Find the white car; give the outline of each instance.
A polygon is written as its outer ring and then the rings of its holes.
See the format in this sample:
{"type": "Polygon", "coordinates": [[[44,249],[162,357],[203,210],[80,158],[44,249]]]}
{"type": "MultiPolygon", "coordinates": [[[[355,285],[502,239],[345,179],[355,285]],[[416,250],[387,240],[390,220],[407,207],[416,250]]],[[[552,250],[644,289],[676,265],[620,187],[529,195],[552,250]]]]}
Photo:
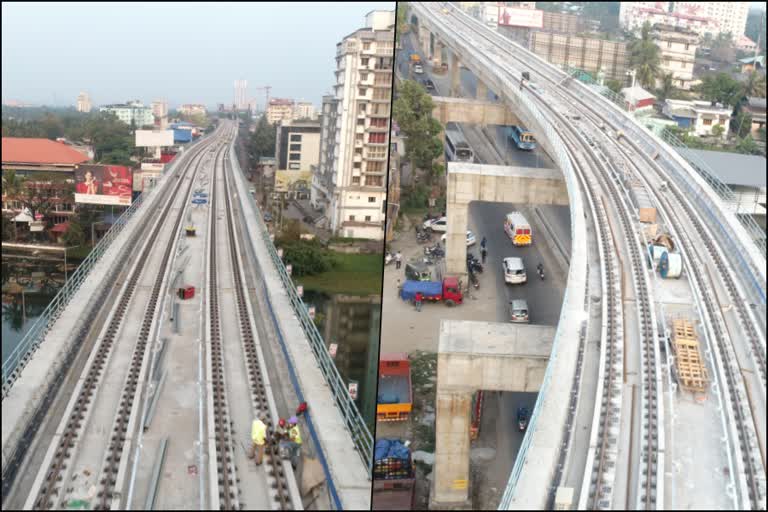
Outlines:
{"type": "Polygon", "coordinates": [[[447,232],[447,217],[441,217],[441,218],[429,220],[423,223],[423,227],[425,230],[429,230],[437,232],[447,232]]]}
{"type": "Polygon", "coordinates": [[[422,65],[418,64],[414,65],[414,73],[419,74],[423,74],[423,69],[422,65]]]}
{"type": "MultiPolygon", "coordinates": [[[[474,234],[469,230],[467,232],[466,246],[471,246],[475,244],[476,242],[476,238],[474,234]]],[[[447,233],[446,233],[442,235],[441,240],[444,244],[446,241],[447,237],[447,233]]]]}
{"type": "Polygon", "coordinates": [[[502,263],[505,281],[507,284],[520,284],[526,282],[527,278],[522,258],[516,257],[505,257],[502,263]]]}

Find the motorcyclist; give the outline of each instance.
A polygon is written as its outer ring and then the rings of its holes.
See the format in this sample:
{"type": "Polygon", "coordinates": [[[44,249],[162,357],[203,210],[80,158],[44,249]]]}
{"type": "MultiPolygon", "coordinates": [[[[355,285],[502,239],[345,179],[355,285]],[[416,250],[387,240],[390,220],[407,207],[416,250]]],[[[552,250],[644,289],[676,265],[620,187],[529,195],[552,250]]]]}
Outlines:
{"type": "Polygon", "coordinates": [[[537,266],[537,270],[539,274],[542,274],[543,272],[543,265],[540,261],[537,266]]]}

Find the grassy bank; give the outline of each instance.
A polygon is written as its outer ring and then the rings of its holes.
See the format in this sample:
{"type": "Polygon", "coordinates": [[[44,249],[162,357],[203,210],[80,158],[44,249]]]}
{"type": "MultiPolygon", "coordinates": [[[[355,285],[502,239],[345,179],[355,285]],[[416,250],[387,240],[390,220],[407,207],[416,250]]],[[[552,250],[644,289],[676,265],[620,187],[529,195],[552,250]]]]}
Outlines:
{"type": "Polygon", "coordinates": [[[331,271],[312,276],[305,276],[295,279],[298,283],[303,285],[305,289],[320,292],[357,295],[380,294],[383,269],[382,254],[352,254],[334,253],[334,257],[338,261],[338,265],[331,271]]]}

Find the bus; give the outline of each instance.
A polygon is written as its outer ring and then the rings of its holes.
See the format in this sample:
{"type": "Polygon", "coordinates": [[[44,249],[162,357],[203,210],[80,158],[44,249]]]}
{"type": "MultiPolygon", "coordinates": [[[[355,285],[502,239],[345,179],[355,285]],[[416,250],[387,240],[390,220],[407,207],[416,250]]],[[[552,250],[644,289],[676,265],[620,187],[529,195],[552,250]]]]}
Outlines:
{"type": "Polygon", "coordinates": [[[520,126],[512,125],[510,128],[510,134],[509,136],[518,149],[525,150],[533,150],[536,148],[535,139],[531,132],[520,126]]]}
{"type": "Polygon", "coordinates": [[[447,123],[445,127],[445,148],[446,156],[449,161],[453,161],[474,162],[474,155],[461,130],[455,123],[447,123]]]}

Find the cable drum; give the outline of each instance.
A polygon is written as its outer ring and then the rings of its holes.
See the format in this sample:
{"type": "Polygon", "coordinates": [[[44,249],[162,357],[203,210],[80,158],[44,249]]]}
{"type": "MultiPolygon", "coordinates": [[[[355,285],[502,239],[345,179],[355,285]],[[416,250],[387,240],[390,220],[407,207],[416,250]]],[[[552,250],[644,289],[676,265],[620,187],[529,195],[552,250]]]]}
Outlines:
{"type": "Polygon", "coordinates": [[[662,252],[659,265],[661,277],[666,279],[671,278],[679,278],[682,272],[682,259],[679,253],[662,252]]]}

